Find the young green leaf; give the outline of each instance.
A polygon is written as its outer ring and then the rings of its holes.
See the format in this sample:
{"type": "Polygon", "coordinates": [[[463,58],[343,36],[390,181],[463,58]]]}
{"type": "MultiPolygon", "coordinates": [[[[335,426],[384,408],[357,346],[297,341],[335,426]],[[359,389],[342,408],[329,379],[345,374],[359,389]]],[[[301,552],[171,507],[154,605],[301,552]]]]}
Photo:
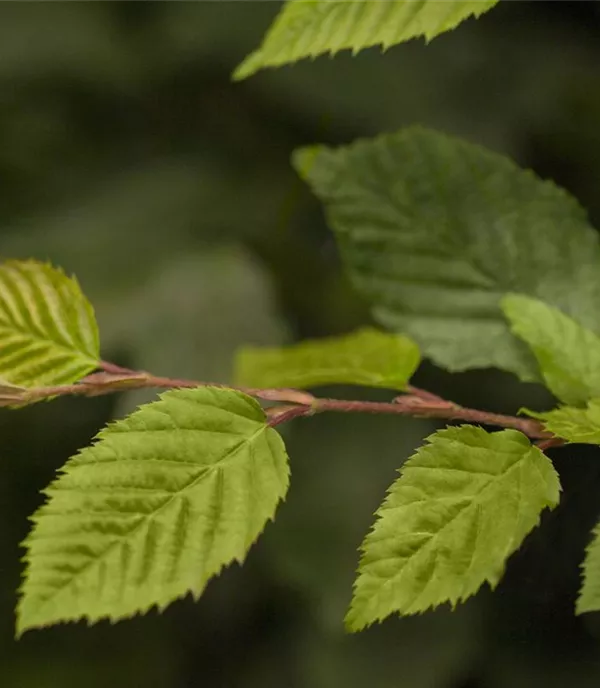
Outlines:
{"type": "Polygon", "coordinates": [[[327,384],[351,384],[403,390],[419,363],[419,351],[417,345],[407,337],[386,333],[370,328],[364,328],[348,335],[307,341],[287,348],[245,348],[239,352],[236,361],[236,379],[240,385],[252,387],[289,387],[304,388],[327,384]]]}
{"type": "Polygon", "coordinates": [[[567,404],[577,405],[584,403],[593,396],[600,397],[600,337],[590,330],[583,327],[559,310],[537,299],[516,294],[510,294],[502,299],[501,306],[510,323],[511,331],[530,346],[537,360],[546,385],[559,399],[567,404]]]}
{"type": "Polygon", "coordinates": [[[455,28],[458,24],[471,16],[477,17],[495,5],[499,0],[448,0],[441,2],[434,0],[387,0],[383,2],[374,2],[367,0],[351,0],[344,2],[328,0],[288,0],[273,23],[258,50],[249,55],[233,74],[234,79],[243,79],[266,67],[276,67],[302,59],[328,53],[332,55],[344,49],[349,49],[356,53],[365,48],[381,44],[383,50],[395,45],[423,35],[428,42],[439,34],[455,28]]]}
{"type": "Polygon", "coordinates": [[[592,532],[593,538],[586,550],[586,555],[582,566],[583,570],[583,583],[576,604],[576,613],[579,614],[596,611],[600,611],[600,522],[592,532]]]}
{"type": "Polygon", "coordinates": [[[587,224],[584,211],[566,192],[515,166],[510,160],[473,145],[435,132],[416,127],[370,140],[364,140],[336,149],[317,147],[296,151],[293,163],[325,205],[328,220],[336,234],[342,258],[357,288],[373,303],[375,316],[382,325],[414,337],[424,354],[451,371],[494,366],[517,373],[524,379],[539,380],[538,366],[531,352],[510,332],[498,303],[504,294],[514,292],[535,296],[562,309],[586,327],[597,328],[600,309],[600,246],[596,232],[587,224]]]}
{"type": "Polygon", "coordinates": [[[588,402],[587,409],[565,406],[547,412],[539,413],[527,411],[527,414],[541,420],[548,431],[570,442],[600,445],[600,399],[593,399],[588,402]]]}
{"type": "Polygon", "coordinates": [[[189,592],[197,599],[211,577],[233,561],[241,562],[287,491],[289,474],[287,455],[279,434],[265,423],[265,414],[256,401],[236,391],[206,387],[166,392],[159,401],[141,407],[129,417],[99,432],[96,443],[69,460],[59,478],[45,491],[49,498],[33,517],[34,527],[25,541],[27,568],[18,609],[17,633],[40,626],[86,618],[91,624],[105,617],[113,621],[145,612],[156,605],[160,610],[189,592]]]}
{"type": "Polygon", "coordinates": [[[388,496],[378,511],[376,523],[362,545],[362,555],[352,603],[346,619],[349,629],[355,631],[382,619],[393,613],[414,614],[449,601],[452,606],[474,594],[486,580],[494,588],[503,573],[506,560],[521,544],[525,537],[539,522],[540,513],[544,507],[554,508],[558,504],[560,487],[558,477],[549,459],[522,434],[514,430],[505,430],[491,434],[475,426],[448,427],[433,434],[400,471],[401,477],[391,486],[388,496]]]}
{"type": "Polygon", "coordinates": [[[98,331],[92,307],[83,294],[76,279],[67,277],[61,270],[36,261],[10,261],[0,265],[0,379],[7,383],[26,387],[64,384],[74,382],[98,366],[99,359],[98,331]]]}

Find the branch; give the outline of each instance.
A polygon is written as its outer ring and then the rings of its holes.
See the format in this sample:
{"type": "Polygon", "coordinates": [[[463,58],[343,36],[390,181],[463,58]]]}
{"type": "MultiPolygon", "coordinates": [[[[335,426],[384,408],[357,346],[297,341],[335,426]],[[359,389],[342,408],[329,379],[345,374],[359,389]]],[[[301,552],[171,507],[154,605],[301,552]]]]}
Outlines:
{"type": "Polygon", "coordinates": [[[567,443],[565,439],[555,436],[551,436],[547,438],[539,440],[535,443],[538,448],[542,451],[546,451],[548,449],[563,446],[567,443]]]}
{"type": "Polygon", "coordinates": [[[101,362],[101,372],[92,373],[75,384],[24,389],[18,388],[6,395],[0,394],[0,405],[11,406],[30,403],[59,396],[74,395],[90,397],[134,389],[151,388],[191,388],[208,385],[228,389],[234,389],[265,401],[281,402],[281,405],[267,409],[270,425],[275,426],[292,419],[328,411],[389,414],[463,421],[519,430],[530,438],[541,441],[540,446],[558,446],[555,437],[537,420],[499,414],[463,407],[429,392],[411,386],[407,387],[407,394],[396,397],[392,402],[359,401],[318,398],[307,392],[295,389],[261,389],[241,387],[190,380],[155,376],[147,372],[130,370],[107,362],[101,362]]]}
{"type": "Polygon", "coordinates": [[[315,398],[309,392],[293,389],[258,389],[242,387],[235,387],[218,383],[155,376],[144,371],[134,371],[102,362],[103,371],[90,374],[75,384],[32,388],[28,389],[19,388],[20,394],[14,393],[5,398],[0,392],[0,407],[24,403],[31,403],[60,396],[74,395],[92,397],[128,390],[148,388],[170,389],[175,388],[193,388],[203,386],[209,386],[227,389],[234,389],[267,401],[285,402],[303,405],[311,405],[315,398]]]}
{"type": "Polygon", "coordinates": [[[461,420],[469,422],[515,429],[533,439],[548,440],[554,436],[544,429],[543,425],[537,420],[503,415],[464,407],[442,400],[442,403],[426,402],[422,398],[408,396],[403,398],[402,402],[395,401],[391,403],[364,401],[356,401],[329,399],[316,399],[312,406],[286,408],[281,416],[273,415],[270,421],[270,425],[276,425],[294,417],[305,416],[327,411],[390,414],[452,420],[461,420]]]}

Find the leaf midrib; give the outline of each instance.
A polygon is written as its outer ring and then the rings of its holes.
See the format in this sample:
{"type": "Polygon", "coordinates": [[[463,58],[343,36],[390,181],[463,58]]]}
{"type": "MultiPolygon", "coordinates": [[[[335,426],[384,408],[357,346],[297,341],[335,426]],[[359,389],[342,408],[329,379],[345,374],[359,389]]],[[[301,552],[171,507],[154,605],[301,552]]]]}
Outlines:
{"type": "MultiPolygon", "coordinates": [[[[249,445],[263,432],[269,428],[264,423],[249,437],[245,441],[241,441],[236,445],[221,459],[211,466],[205,468],[186,485],[177,492],[173,492],[166,502],[145,516],[129,531],[113,541],[95,558],[91,558],[87,564],[77,571],[77,573],[56,589],[53,594],[45,598],[38,606],[38,610],[43,608],[71,585],[75,579],[91,568],[94,564],[98,564],[111,550],[125,539],[133,537],[138,530],[161,511],[169,506],[182,494],[193,489],[197,484],[217,470],[222,470],[224,462],[230,462],[245,444],[249,445]]],[[[28,628],[35,624],[28,624],[28,628]]]]}
{"type": "Polygon", "coordinates": [[[18,326],[14,323],[10,323],[10,328],[5,321],[0,320],[0,333],[7,332],[9,335],[16,332],[18,335],[35,343],[42,342],[47,346],[51,346],[66,351],[71,355],[76,354],[87,362],[94,363],[98,363],[98,356],[90,356],[89,352],[83,352],[77,348],[75,343],[69,345],[62,341],[57,341],[49,336],[49,332],[42,332],[41,335],[36,337],[39,333],[18,326]]]}
{"type": "MultiPolygon", "coordinates": [[[[521,462],[525,459],[525,454],[502,473],[497,475],[497,480],[491,480],[480,488],[481,489],[470,497],[465,499],[465,505],[430,538],[417,548],[413,554],[406,559],[406,563],[403,565],[401,570],[397,575],[386,579],[381,586],[382,589],[401,578],[405,572],[408,565],[414,558],[422,553],[428,547],[432,547],[438,537],[464,513],[487,489],[492,487],[498,482],[506,478],[511,471],[520,466],[521,462]]],[[[381,579],[381,576],[374,576],[370,573],[371,576],[381,579]]],[[[371,565],[376,562],[370,562],[371,565]]],[[[422,590],[419,595],[423,594],[422,590]]]]}

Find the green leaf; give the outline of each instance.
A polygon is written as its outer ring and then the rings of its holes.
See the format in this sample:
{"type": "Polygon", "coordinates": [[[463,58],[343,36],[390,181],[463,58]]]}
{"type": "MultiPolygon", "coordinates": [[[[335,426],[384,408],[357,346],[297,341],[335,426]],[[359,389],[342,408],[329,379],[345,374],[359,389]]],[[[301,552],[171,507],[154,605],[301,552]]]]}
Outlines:
{"type": "Polygon", "coordinates": [[[400,478],[391,486],[388,496],[378,511],[376,524],[362,545],[362,555],[352,603],[346,619],[349,629],[356,631],[393,613],[414,614],[449,601],[452,606],[474,594],[486,580],[493,589],[501,578],[506,560],[521,544],[527,534],[539,523],[540,513],[544,507],[554,508],[558,504],[560,487],[558,477],[549,459],[522,434],[514,430],[505,430],[491,434],[476,426],[460,426],[437,431],[403,466],[400,478]]]}
{"type": "Polygon", "coordinates": [[[238,353],[236,361],[236,379],[239,385],[264,388],[287,387],[304,388],[328,384],[350,384],[403,390],[418,366],[420,357],[418,348],[414,342],[407,337],[386,333],[370,328],[365,328],[348,335],[307,341],[287,348],[244,348],[238,353]]]}
{"type": "Polygon", "coordinates": [[[502,299],[501,304],[502,309],[509,321],[512,332],[530,346],[537,360],[546,385],[560,400],[568,404],[578,405],[584,403],[593,396],[600,397],[600,337],[590,330],[583,327],[559,310],[537,299],[515,294],[510,294],[502,299]]]}
{"type": "Polygon", "coordinates": [[[69,460],[59,478],[45,491],[49,499],[33,517],[34,527],[25,542],[27,568],[18,609],[17,633],[31,628],[86,618],[91,624],[105,617],[113,621],[148,611],[155,604],[160,610],[189,592],[197,599],[209,579],[233,561],[241,562],[286,493],[289,475],[287,456],[280,435],[266,424],[264,412],[255,400],[233,390],[206,387],[165,392],[159,401],[141,407],[129,417],[99,432],[96,443],[69,460]]]}
{"type": "Polygon", "coordinates": [[[99,358],[98,330],[92,307],[83,294],[76,279],[67,277],[62,271],[46,264],[34,261],[10,261],[0,265],[0,378],[7,383],[27,387],[64,384],[76,381],[98,366],[99,358]]]}
{"type": "Polygon", "coordinates": [[[327,53],[333,55],[344,49],[350,49],[354,54],[365,48],[381,45],[384,50],[394,45],[423,35],[428,42],[441,33],[451,30],[470,16],[477,17],[495,5],[498,0],[448,0],[441,2],[434,0],[387,0],[383,2],[373,2],[366,0],[351,0],[343,2],[336,0],[289,0],[274,21],[258,50],[250,54],[234,72],[233,79],[243,79],[266,67],[276,67],[308,57],[312,58],[327,53]]]}
{"type": "Polygon", "coordinates": [[[550,432],[570,442],[600,445],[600,399],[592,399],[588,404],[586,409],[564,406],[548,412],[538,413],[527,411],[528,415],[532,416],[543,422],[546,429],[550,432]]]}
{"type": "Polygon", "coordinates": [[[593,538],[586,550],[586,555],[582,566],[583,570],[583,583],[576,604],[576,614],[579,614],[596,611],[600,611],[600,523],[592,530],[593,538]]]}
{"type": "Polygon", "coordinates": [[[295,152],[294,165],[325,205],[327,218],[338,239],[341,255],[357,289],[373,304],[375,318],[387,328],[408,334],[416,340],[424,354],[441,366],[451,370],[496,366],[531,380],[539,379],[538,367],[532,353],[510,333],[499,304],[504,294],[516,292],[539,297],[577,319],[584,327],[597,328],[600,309],[600,248],[596,232],[587,224],[584,211],[566,192],[517,167],[504,157],[442,134],[416,127],[336,149],[314,147],[295,152]]]}

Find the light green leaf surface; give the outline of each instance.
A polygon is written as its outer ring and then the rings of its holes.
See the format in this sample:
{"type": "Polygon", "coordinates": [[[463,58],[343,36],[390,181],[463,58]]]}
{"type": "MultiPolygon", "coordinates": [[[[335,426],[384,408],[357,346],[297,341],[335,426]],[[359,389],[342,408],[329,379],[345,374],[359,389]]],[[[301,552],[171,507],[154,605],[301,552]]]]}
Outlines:
{"type": "Polygon", "coordinates": [[[234,560],[241,562],[285,495],[289,476],[287,456],[280,435],[266,425],[264,413],[256,401],[234,390],[203,388],[171,391],[99,433],[96,443],[69,460],[60,476],[47,490],[48,502],[33,516],[34,526],[25,543],[27,568],[18,609],[17,633],[36,627],[84,618],[93,623],[105,617],[113,621],[145,612],[155,605],[161,610],[188,592],[198,598],[209,579],[234,560]]]}
{"type": "Polygon", "coordinates": [[[586,555],[582,565],[583,573],[583,583],[576,604],[576,613],[579,614],[596,611],[600,611],[600,522],[592,532],[593,538],[586,550],[586,555]]]}
{"type": "Polygon", "coordinates": [[[367,0],[289,0],[282,9],[267,33],[260,48],[248,56],[235,72],[232,78],[241,80],[266,67],[276,67],[302,59],[328,53],[332,55],[347,48],[356,53],[365,48],[380,44],[384,50],[394,45],[422,36],[428,41],[440,34],[454,28],[460,23],[471,16],[477,17],[495,5],[498,0],[402,0],[371,1],[367,0]]]}
{"type": "Polygon", "coordinates": [[[516,292],[539,297],[577,319],[584,326],[597,329],[600,310],[600,248],[596,232],[587,224],[584,210],[564,191],[515,166],[510,160],[455,138],[417,127],[335,149],[312,147],[295,152],[293,164],[325,205],[327,218],[336,235],[343,260],[358,290],[373,304],[375,318],[387,328],[413,336],[426,356],[451,371],[493,366],[517,373],[522,379],[539,379],[538,367],[532,353],[511,334],[498,303],[504,294],[516,292]]]}
{"type": "Polygon", "coordinates": [[[10,261],[0,265],[0,379],[11,384],[27,387],[70,383],[76,381],[98,366],[99,358],[98,331],[92,307],[83,294],[76,279],[67,277],[61,270],[36,261],[10,261]]]}
{"type": "Polygon", "coordinates": [[[420,362],[418,346],[407,337],[386,333],[370,328],[365,328],[348,335],[307,341],[285,348],[244,348],[238,353],[236,361],[236,379],[238,384],[250,387],[262,387],[266,388],[285,387],[304,388],[328,384],[350,384],[403,390],[420,362]]]}
{"type": "Polygon", "coordinates": [[[521,410],[543,422],[546,429],[556,435],[570,442],[577,443],[596,444],[600,445],[600,399],[593,399],[588,403],[587,408],[578,408],[565,406],[546,412],[541,413],[524,410],[521,410]]]}
{"type": "Polygon", "coordinates": [[[542,509],[557,506],[560,489],[559,479],[549,459],[522,434],[513,430],[505,430],[491,434],[475,426],[449,427],[430,436],[425,444],[404,465],[377,515],[377,521],[362,545],[362,555],[352,603],[346,619],[349,629],[355,631],[397,612],[401,614],[414,614],[447,602],[453,606],[471,596],[487,581],[493,589],[504,571],[505,561],[521,544],[526,535],[538,524],[542,509]]]}
{"type": "Polygon", "coordinates": [[[563,402],[575,405],[582,404],[592,397],[600,397],[600,337],[557,309],[548,305],[541,300],[515,294],[510,294],[502,299],[501,307],[509,321],[512,332],[528,344],[536,357],[544,380],[548,388],[563,402]]]}

